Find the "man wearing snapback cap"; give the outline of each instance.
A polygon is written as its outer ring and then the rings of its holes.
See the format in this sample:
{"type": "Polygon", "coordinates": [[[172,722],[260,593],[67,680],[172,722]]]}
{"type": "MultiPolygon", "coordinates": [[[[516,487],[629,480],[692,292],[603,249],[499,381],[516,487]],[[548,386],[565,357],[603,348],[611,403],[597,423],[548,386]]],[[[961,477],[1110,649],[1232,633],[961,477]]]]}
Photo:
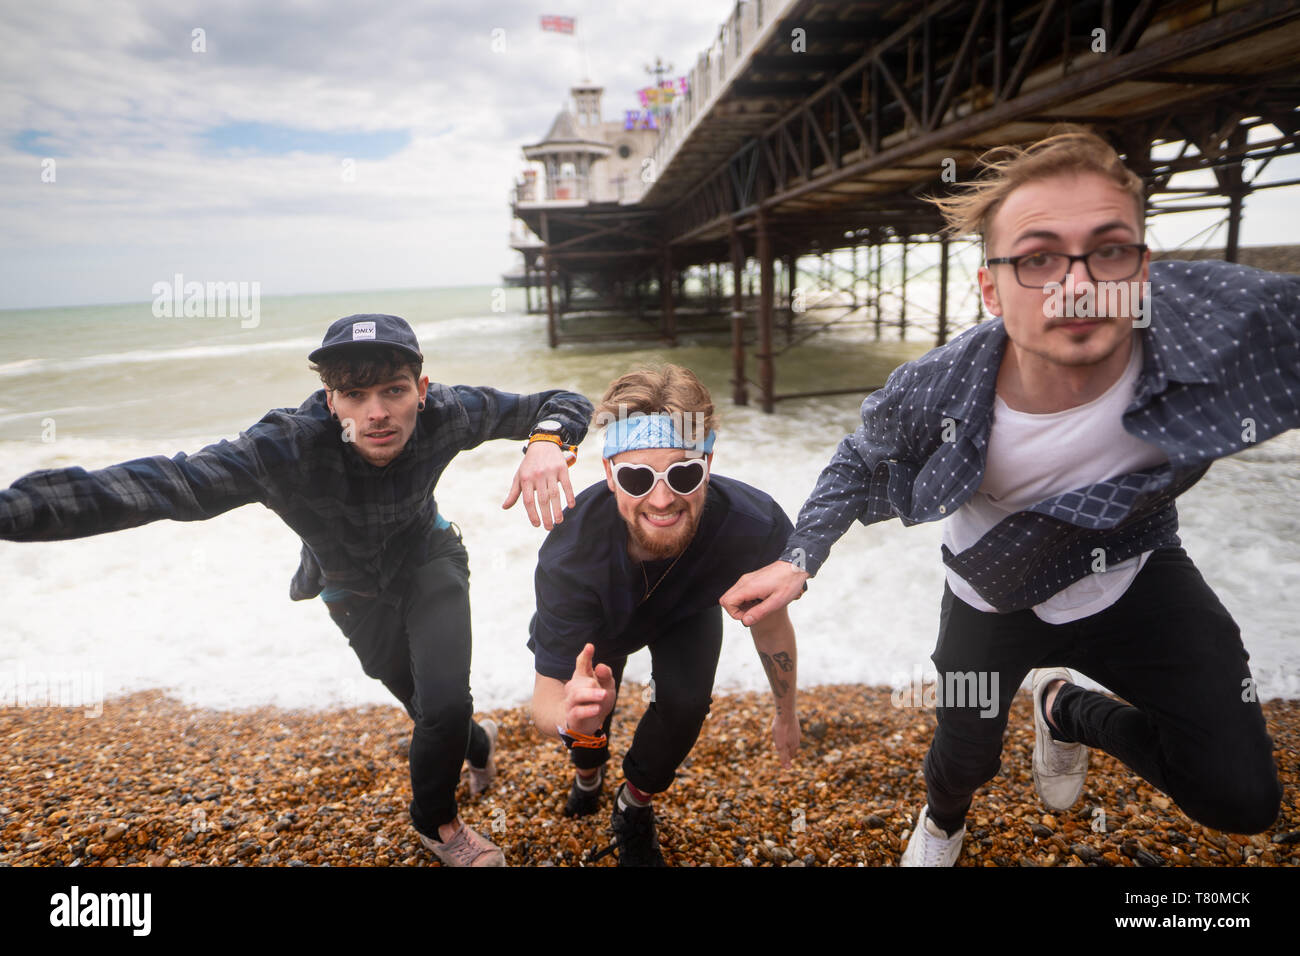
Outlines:
{"type": "Polygon", "coordinates": [[[593,407],[583,396],[557,389],[524,396],[484,387],[450,386],[429,382],[415,334],[403,319],[387,315],[353,315],[334,322],[310,359],[325,385],[296,409],[274,409],[241,435],[186,456],[143,458],[89,473],[79,467],[33,472],[0,493],[0,538],[30,541],[68,539],[134,527],[157,519],[203,520],[256,501],[275,511],[302,540],[301,563],[289,589],[294,601],[321,596],[369,676],[381,680],[414,719],[409,755],[412,789],[411,818],[422,842],[447,866],[504,866],[503,852],[460,820],[455,795],[462,764],[469,758],[471,795],[486,789],[494,773],[495,724],[473,722],[469,678],[471,640],[467,555],[458,529],[439,514],[432,494],[439,477],[457,453],[494,438],[530,440],[503,507],[511,507],[521,496],[530,521],[549,530],[561,521],[564,502],[575,503],[567,472],[593,407]]]}

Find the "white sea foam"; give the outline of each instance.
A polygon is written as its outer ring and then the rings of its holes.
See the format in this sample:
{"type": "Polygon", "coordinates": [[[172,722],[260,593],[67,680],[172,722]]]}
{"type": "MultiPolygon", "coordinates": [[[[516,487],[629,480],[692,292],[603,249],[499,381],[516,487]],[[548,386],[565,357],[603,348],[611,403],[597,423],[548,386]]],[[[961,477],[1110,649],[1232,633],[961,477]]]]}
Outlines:
{"type": "Polygon", "coordinates": [[[42,364],[42,360],[30,358],[3,363],[0,363],[0,376],[22,374],[34,370],[38,370],[42,364]]]}
{"type": "MultiPolygon", "coordinates": [[[[106,695],[159,686],[196,705],[238,707],[266,704],[311,708],[347,704],[397,704],[380,684],[366,677],[320,601],[290,602],[287,583],[297,564],[299,541],[273,513],[252,505],[202,523],[159,522],[116,534],[51,543],[0,543],[0,579],[5,582],[0,620],[0,673],[16,668],[101,672],[106,695]]],[[[418,323],[422,342],[445,344],[425,351],[443,381],[491,383],[515,392],[569,386],[596,396],[611,378],[646,358],[677,361],[696,369],[712,387],[721,416],[715,469],[769,491],[793,519],[841,437],[857,423],[860,396],[782,402],[776,416],[728,402],[729,352],[715,346],[629,353],[600,348],[545,350],[542,319],[515,315],[449,320],[456,335],[418,323]],[[501,354],[529,353],[528,364],[506,367],[501,354]],[[476,328],[479,338],[460,344],[476,328]]],[[[1184,545],[1239,624],[1263,696],[1300,697],[1300,430],[1214,466],[1179,503],[1184,545]]],[[[799,639],[799,685],[853,682],[886,685],[931,666],[943,580],[937,523],[904,528],[897,521],[850,529],[791,613],[799,639]]],[[[534,602],[533,569],[545,532],[530,525],[520,507],[500,509],[521,456],[516,441],[494,441],[457,457],[436,489],[441,511],[463,528],[470,557],[474,639],[472,687],[479,708],[520,704],[530,696],[534,670],[525,644],[534,602]]],[[[91,469],[141,456],[194,450],[254,422],[266,409],[238,390],[192,430],[122,440],[112,435],[0,442],[0,488],[32,470],[79,465],[91,469]]],[[[728,619],[717,684],[723,690],[767,688],[746,629],[728,619]]],[[[196,349],[186,367],[199,381],[219,382],[242,372],[233,353],[196,349]]],[[[603,478],[595,440],[589,437],[571,474],[575,491],[603,478]]],[[[785,388],[824,386],[815,357],[788,360],[785,388]],[[815,368],[800,382],[798,361],[815,368]]],[[[149,379],[141,378],[105,396],[105,401],[167,401],[170,382],[147,392],[149,379]]],[[[868,382],[922,346],[883,346],[884,368],[862,372],[868,382]]],[[[649,655],[640,652],[628,662],[629,680],[649,678],[649,655]]],[[[17,394],[3,394],[0,403],[14,414],[34,414],[17,394]]],[[[304,396],[288,391],[274,400],[293,406],[304,396]]],[[[296,345],[304,354],[318,339],[296,345]]]]}
{"type": "Polygon", "coordinates": [[[265,342],[251,342],[244,344],[195,346],[170,349],[145,349],[68,358],[29,359],[0,365],[0,377],[31,375],[53,372],[65,373],[112,366],[153,363],[199,362],[242,357],[255,353],[281,352],[304,354],[320,344],[319,340],[295,338],[265,342]]]}
{"type": "MultiPolygon", "coordinates": [[[[365,677],[319,601],[296,604],[287,599],[287,582],[297,562],[297,540],[273,513],[247,506],[204,523],[161,522],[113,535],[41,544],[0,543],[0,577],[7,582],[0,668],[52,659],[67,669],[102,671],[106,693],[161,686],[196,704],[229,708],[269,703],[300,707],[391,702],[383,687],[365,677]]],[[[790,607],[800,641],[800,683],[889,683],[930,664],[942,587],[938,524],[904,528],[894,522],[850,529],[803,599],[790,607]]],[[[471,559],[474,643],[473,691],[480,707],[519,704],[530,694],[533,668],[524,644],[533,607],[532,572],[544,532],[527,524],[521,510],[500,510],[518,454],[513,443],[496,443],[458,457],[439,486],[440,508],[464,529],[471,559]]],[[[1297,544],[1267,533],[1268,518],[1241,490],[1238,476],[1212,472],[1182,500],[1184,541],[1203,573],[1240,624],[1263,696],[1300,697],[1300,648],[1295,641],[1300,572],[1297,544]]],[[[768,488],[793,517],[815,478],[816,460],[789,456],[752,416],[733,414],[728,441],[718,440],[718,471],[768,488]]],[[[760,689],[766,686],[745,630],[729,620],[717,682],[720,689],[760,689]]],[[[63,448],[57,457],[23,455],[5,447],[8,481],[28,466],[109,463],[111,450],[129,458],[158,449],[104,442],[102,447],[63,448]]],[[[589,457],[574,468],[575,491],[601,478],[598,461],[589,457]]],[[[628,679],[645,681],[650,674],[647,654],[629,661],[628,679]]],[[[1288,435],[1294,458],[1300,460],[1300,436],[1288,435]]]]}

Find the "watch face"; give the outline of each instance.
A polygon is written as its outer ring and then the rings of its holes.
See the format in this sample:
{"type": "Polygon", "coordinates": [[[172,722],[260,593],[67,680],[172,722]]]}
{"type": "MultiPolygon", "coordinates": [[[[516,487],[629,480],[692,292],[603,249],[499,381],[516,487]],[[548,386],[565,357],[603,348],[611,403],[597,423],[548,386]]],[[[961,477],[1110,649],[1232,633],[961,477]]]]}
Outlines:
{"type": "Polygon", "coordinates": [[[547,419],[537,424],[534,431],[560,431],[562,428],[561,423],[552,419],[547,419]]]}

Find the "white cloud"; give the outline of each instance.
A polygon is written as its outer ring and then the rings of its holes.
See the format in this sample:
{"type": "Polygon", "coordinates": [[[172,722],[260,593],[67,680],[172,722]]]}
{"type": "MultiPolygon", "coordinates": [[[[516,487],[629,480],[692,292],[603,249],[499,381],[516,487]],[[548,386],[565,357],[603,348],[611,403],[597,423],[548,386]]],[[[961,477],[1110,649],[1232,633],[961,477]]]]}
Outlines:
{"type": "MultiPolygon", "coordinates": [[[[88,2],[9,6],[0,15],[7,50],[0,72],[0,205],[7,228],[0,234],[2,306],[145,299],[152,283],[178,270],[197,277],[260,279],[266,293],[493,281],[514,262],[507,245],[507,191],[522,162],[520,146],[542,135],[581,71],[576,40],[540,33],[536,3],[503,2],[482,9],[446,0],[358,8],[355,4],[146,2],[88,2]],[[322,131],[405,130],[411,135],[406,147],[382,160],[356,160],[354,181],[344,181],[341,156],[214,149],[203,134],[225,125],[249,123],[322,131]],[[41,182],[42,159],[14,145],[19,133],[32,130],[40,151],[54,158],[55,183],[41,182]],[[489,44],[493,27],[506,29],[507,52],[495,55],[489,44]],[[194,28],[205,30],[206,53],[190,50],[194,28]]],[[[606,115],[634,103],[633,89],[645,83],[639,62],[704,47],[730,4],[667,0],[654,4],[566,2],[554,11],[578,16],[594,79],[608,85],[606,115]]]]}
{"type": "MultiPolygon", "coordinates": [[[[507,247],[509,186],[523,163],[519,147],[540,137],[584,70],[583,49],[594,81],[604,84],[607,119],[636,104],[634,90],[648,82],[644,67],[658,55],[685,74],[733,7],[729,0],[498,1],[486,7],[447,0],[376,5],[245,0],[214,5],[193,0],[57,0],[43,4],[8,4],[0,13],[5,52],[0,75],[0,307],[146,299],[152,283],[179,270],[198,278],[258,278],[265,293],[493,282],[516,262],[507,247]],[[322,131],[409,131],[408,145],[383,160],[357,160],[355,182],[343,181],[340,155],[214,150],[203,134],[221,126],[246,122],[322,131]],[[581,40],[543,33],[537,27],[542,12],[577,16],[581,40]],[[16,136],[31,129],[55,163],[56,182],[41,182],[42,158],[15,146],[16,136]],[[491,52],[492,29],[505,29],[506,53],[491,52]],[[206,53],[191,51],[193,29],[205,30],[206,53]]],[[[1272,203],[1248,206],[1246,237],[1249,242],[1281,241],[1289,229],[1269,227],[1272,203]]]]}

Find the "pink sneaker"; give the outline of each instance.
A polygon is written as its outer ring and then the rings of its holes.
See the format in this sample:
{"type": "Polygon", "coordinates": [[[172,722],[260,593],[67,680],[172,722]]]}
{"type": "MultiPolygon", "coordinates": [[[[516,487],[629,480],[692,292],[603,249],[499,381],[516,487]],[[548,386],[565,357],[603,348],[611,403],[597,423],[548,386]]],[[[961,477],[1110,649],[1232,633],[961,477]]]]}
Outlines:
{"type": "Polygon", "coordinates": [[[468,763],[470,796],[477,797],[488,789],[495,777],[496,771],[495,757],[498,734],[498,726],[494,720],[487,718],[479,724],[488,736],[490,747],[485,767],[481,768],[475,768],[472,763],[468,763]]]}
{"type": "Polygon", "coordinates": [[[428,849],[446,866],[487,867],[492,866],[501,867],[506,865],[503,851],[471,828],[462,822],[461,827],[450,841],[443,842],[432,839],[422,834],[418,834],[423,845],[428,849]]]}

